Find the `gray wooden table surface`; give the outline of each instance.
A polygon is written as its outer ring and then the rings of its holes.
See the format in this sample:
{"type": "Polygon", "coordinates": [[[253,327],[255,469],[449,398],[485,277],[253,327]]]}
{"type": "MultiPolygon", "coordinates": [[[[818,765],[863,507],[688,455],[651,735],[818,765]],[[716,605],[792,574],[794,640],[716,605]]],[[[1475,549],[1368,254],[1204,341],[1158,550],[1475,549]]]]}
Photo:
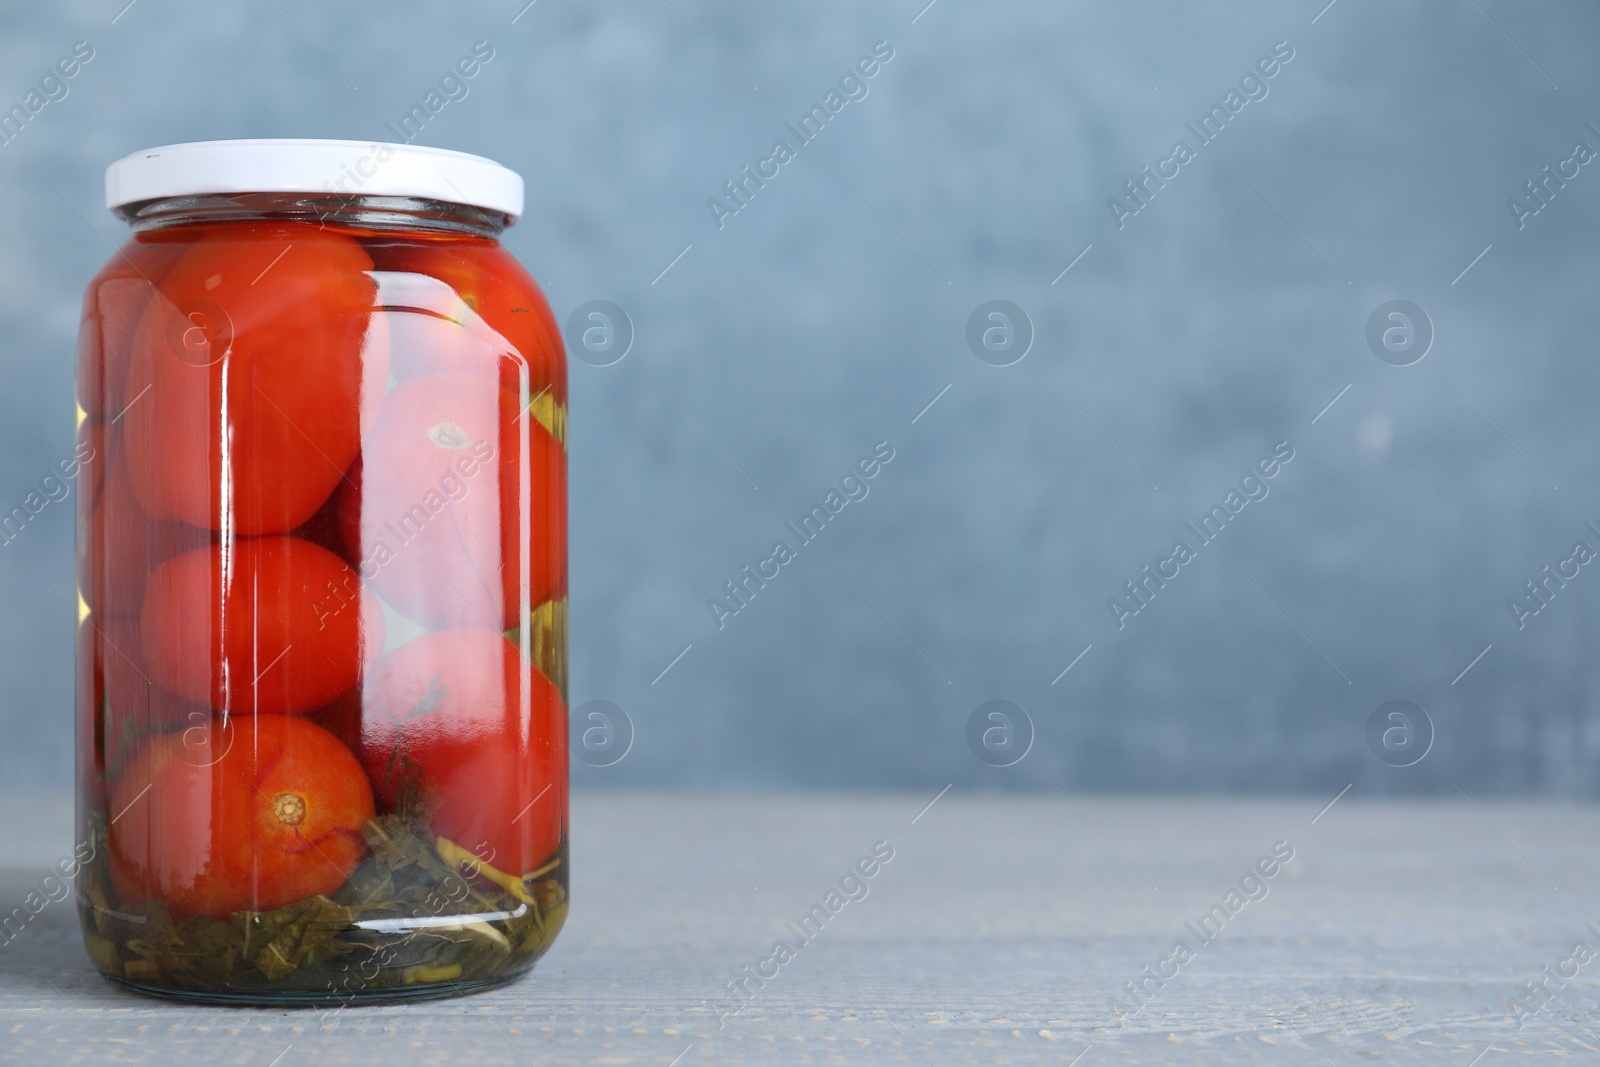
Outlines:
{"type": "MultiPolygon", "coordinates": [[[[1600,957],[1571,964],[1578,943],[1600,952],[1600,899],[1594,891],[1600,808],[1552,803],[1378,802],[1347,795],[1318,817],[1330,798],[1229,800],[960,796],[858,795],[695,795],[648,792],[575,797],[573,917],[554,948],[528,979],[477,997],[371,1009],[230,1009],[174,1005],[133,995],[98,978],[83,955],[70,902],[49,905],[0,952],[0,1062],[132,1065],[552,1064],[901,1063],[1203,1063],[1414,1063],[1485,1067],[1534,1054],[1600,1063],[1600,957]],[[735,1003],[725,987],[766,958],[799,920],[880,840],[895,855],[800,948],[755,993],[735,1003]],[[1294,855],[1273,877],[1243,884],[1256,900],[1226,896],[1281,841],[1294,855]],[[1220,903],[1227,922],[1207,943],[1189,927],[1220,903]],[[1530,1002],[1527,981],[1574,970],[1530,1002]],[[1147,980],[1137,1003],[1125,991],[1146,969],[1169,978],[1147,980]]],[[[70,847],[70,802],[49,795],[0,800],[0,905],[9,912],[70,847]]]]}

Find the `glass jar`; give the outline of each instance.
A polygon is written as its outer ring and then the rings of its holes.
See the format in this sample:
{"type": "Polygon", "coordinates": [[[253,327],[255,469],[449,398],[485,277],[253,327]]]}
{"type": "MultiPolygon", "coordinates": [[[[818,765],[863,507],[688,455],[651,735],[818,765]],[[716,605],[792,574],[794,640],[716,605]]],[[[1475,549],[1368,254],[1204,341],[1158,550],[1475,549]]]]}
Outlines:
{"type": "Polygon", "coordinates": [[[93,472],[78,500],[78,748],[81,920],[89,957],[106,976],[152,994],[227,1002],[338,1003],[445,995],[481,989],[527,971],[560,930],[567,908],[565,360],[558,327],[540,290],[496,238],[522,211],[522,179],[484,158],[417,147],[317,140],[185,144],[133,154],[107,170],[108,204],[134,231],[86,292],[77,359],[78,446],[93,472]]]}

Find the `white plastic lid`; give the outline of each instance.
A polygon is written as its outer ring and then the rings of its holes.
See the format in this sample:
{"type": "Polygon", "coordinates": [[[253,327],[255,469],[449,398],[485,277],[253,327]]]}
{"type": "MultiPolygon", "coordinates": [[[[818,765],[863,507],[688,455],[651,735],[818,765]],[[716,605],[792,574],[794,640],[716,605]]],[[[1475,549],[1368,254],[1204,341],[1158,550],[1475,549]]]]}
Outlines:
{"type": "Polygon", "coordinates": [[[114,212],[128,204],[174,196],[259,192],[344,193],[355,195],[422,197],[504,213],[514,222],[524,210],[524,182],[519,174],[482,156],[422,146],[340,140],[298,139],[247,139],[196,142],[145,149],[115,161],[106,170],[106,204],[114,212]]]}

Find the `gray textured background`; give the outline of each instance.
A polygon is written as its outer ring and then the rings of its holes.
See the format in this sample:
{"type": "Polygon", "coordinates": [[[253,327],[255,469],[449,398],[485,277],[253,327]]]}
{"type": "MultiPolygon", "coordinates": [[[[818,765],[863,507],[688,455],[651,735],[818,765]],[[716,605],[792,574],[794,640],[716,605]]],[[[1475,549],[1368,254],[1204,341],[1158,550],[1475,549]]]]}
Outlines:
{"type": "MultiPolygon", "coordinates": [[[[632,352],[614,367],[572,366],[573,703],[609,698],[629,711],[638,736],[625,760],[577,775],[588,783],[1222,789],[1596,793],[1600,724],[1593,684],[1600,578],[1589,566],[1519,633],[1506,601],[1600,520],[1594,417],[1596,163],[1519,230],[1506,201],[1581,138],[1600,150],[1599,12],[1586,2],[1377,4],[1367,0],[1181,5],[955,1],[747,6],[680,0],[422,5],[257,0],[224,9],[100,0],[0,8],[0,102],[9,107],[77,39],[92,41],[96,58],[0,154],[0,497],[8,509],[71,443],[71,356],[80,291],[123,230],[100,206],[104,164],[149,144],[235,136],[380,137],[478,39],[496,56],[419,140],[496,157],[528,178],[528,211],[511,242],[539,267],[558,317],[597,297],[626,307],[638,332],[632,352]],[[1119,632],[1105,602],[1281,439],[1297,458],[1147,609],[1119,632]],[[801,556],[720,632],[706,603],[881,438],[897,457],[801,556]],[[705,203],[881,39],[896,57],[796,160],[719,232],[705,203]],[[1120,232],[1105,203],[1282,39],[1296,58],[1120,232]],[[1423,305],[1438,333],[1428,357],[1404,369],[1380,363],[1364,341],[1368,315],[1397,296],[1423,305]],[[980,363],[964,341],[968,315],[993,297],[1021,304],[1038,333],[1028,357],[1004,369],[980,363]],[[1438,735],[1425,761],[1397,771],[1368,751],[1367,716],[1393,697],[1429,710],[1438,735]],[[1037,728],[1032,750],[1014,767],[985,767],[964,740],[968,715],[991,698],[1016,701],[1037,728]]],[[[50,587],[70,580],[72,508],[56,503],[0,552],[0,779],[49,784],[70,777],[71,611],[50,587]]]]}

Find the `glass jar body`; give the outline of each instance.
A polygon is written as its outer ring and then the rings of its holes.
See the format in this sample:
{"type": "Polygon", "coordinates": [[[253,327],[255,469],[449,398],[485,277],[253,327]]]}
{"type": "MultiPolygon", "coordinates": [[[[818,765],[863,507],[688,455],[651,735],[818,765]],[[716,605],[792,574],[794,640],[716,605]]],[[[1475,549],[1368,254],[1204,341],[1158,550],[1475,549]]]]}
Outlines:
{"type": "Polygon", "coordinates": [[[495,240],[496,227],[450,205],[246,196],[145,205],[133,236],[90,284],[77,348],[78,460],[89,481],[78,499],[78,903],[89,956],[104,974],[150,992],[207,1000],[334,1003],[460,993],[524,973],[552,942],[567,907],[565,363],[558,329],[540,290],[495,240]]]}

